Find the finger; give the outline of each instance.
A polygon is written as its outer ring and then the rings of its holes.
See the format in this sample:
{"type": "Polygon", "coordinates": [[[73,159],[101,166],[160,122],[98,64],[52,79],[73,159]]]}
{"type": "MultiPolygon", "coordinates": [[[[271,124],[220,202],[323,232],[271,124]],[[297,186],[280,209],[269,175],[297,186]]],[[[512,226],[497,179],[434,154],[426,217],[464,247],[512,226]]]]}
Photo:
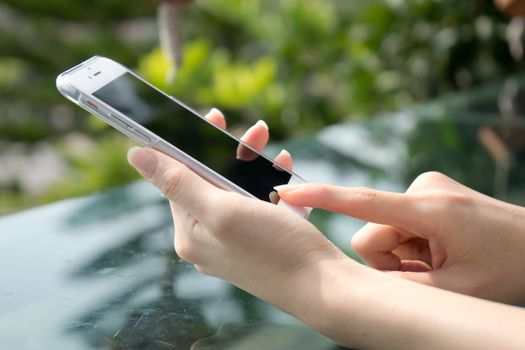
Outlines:
{"type": "Polygon", "coordinates": [[[259,120],[259,121],[247,130],[241,138],[241,140],[253,148],[258,151],[262,151],[268,142],[269,140],[269,129],[267,125],[263,120],[259,120]]]}
{"type": "Polygon", "coordinates": [[[423,218],[428,214],[416,194],[404,194],[374,190],[367,188],[349,188],[323,184],[308,183],[299,185],[285,185],[276,187],[280,197],[287,202],[295,206],[320,208],[345,214],[365,221],[396,226],[415,232],[425,232],[428,224],[423,218]]]}
{"type": "MultiPolygon", "coordinates": [[[[269,130],[267,124],[263,120],[259,120],[256,124],[249,128],[241,138],[241,142],[242,141],[258,152],[261,152],[269,141],[269,130]]],[[[237,149],[237,158],[243,160],[249,161],[257,158],[258,154],[252,150],[248,147],[241,143],[237,149]]]]}
{"type": "Polygon", "coordinates": [[[227,129],[227,125],[226,120],[222,112],[215,108],[212,108],[204,117],[211,122],[217,126],[223,129],[227,129]]]}
{"type": "Polygon", "coordinates": [[[355,234],[352,239],[352,249],[371,267],[381,270],[399,270],[401,266],[401,259],[392,251],[400,246],[401,236],[392,226],[375,224],[368,223],[362,229],[355,234]]]}
{"type": "Polygon", "coordinates": [[[399,245],[393,252],[398,256],[399,256],[402,262],[406,267],[401,270],[409,271],[420,270],[422,267],[425,270],[431,269],[432,265],[432,256],[428,240],[418,237],[412,237],[403,242],[403,240],[399,245]],[[418,263],[424,263],[422,265],[418,263]]]}
{"type": "Polygon", "coordinates": [[[422,272],[432,270],[432,258],[427,240],[420,238],[399,230],[392,226],[368,223],[352,237],[352,247],[357,254],[371,267],[381,270],[392,270],[422,272]]]}
{"type": "Polygon", "coordinates": [[[169,199],[192,214],[197,220],[201,220],[207,217],[207,212],[212,210],[213,205],[207,205],[213,196],[211,195],[221,190],[206,181],[191,171],[184,165],[162,153],[149,148],[134,147],[128,151],[128,161],[139,173],[154,184],[169,199]]]}
{"type": "Polygon", "coordinates": [[[275,158],[275,163],[284,169],[289,170],[287,171],[292,171],[293,167],[293,160],[291,154],[287,151],[283,149],[275,158]]]}

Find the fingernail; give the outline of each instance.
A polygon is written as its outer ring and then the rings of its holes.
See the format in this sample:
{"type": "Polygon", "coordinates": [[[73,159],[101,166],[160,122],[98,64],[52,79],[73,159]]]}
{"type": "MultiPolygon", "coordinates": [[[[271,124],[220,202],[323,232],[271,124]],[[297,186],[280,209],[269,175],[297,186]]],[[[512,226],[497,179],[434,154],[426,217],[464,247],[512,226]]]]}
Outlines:
{"type": "Polygon", "coordinates": [[[290,154],[286,149],[282,149],[276,157],[280,156],[284,154],[286,154],[290,155],[290,154]]]}
{"type": "Polygon", "coordinates": [[[281,195],[285,193],[290,193],[288,192],[299,190],[303,188],[305,186],[302,184],[285,184],[287,185],[283,185],[275,186],[274,189],[281,195]]]}
{"type": "Polygon", "coordinates": [[[269,130],[269,128],[267,124],[264,120],[258,120],[255,125],[259,125],[263,126],[266,130],[269,130]]]}
{"type": "Polygon", "coordinates": [[[256,123],[249,128],[248,129],[240,139],[243,141],[247,141],[246,140],[248,136],[247,136],[251,131],[259,126],[261,126],[267,130],[269,130],[268,125],[262,120],[258,120],[256,123]]]}
{"type": "Polygon", "coordinates": [[[128,152],[127,156],[129,164],[133,166],[142,176],[149,180],[153,177],[157,166],[157,158],[144,148],[140,147],[132,147],[128,152]]]}
{"type": "Polygon", "coordinates": [[[214,113],[216,113],[222,116],[223,115],[221,111],[214,107],[210,110],[209,114],[214,113]]]}

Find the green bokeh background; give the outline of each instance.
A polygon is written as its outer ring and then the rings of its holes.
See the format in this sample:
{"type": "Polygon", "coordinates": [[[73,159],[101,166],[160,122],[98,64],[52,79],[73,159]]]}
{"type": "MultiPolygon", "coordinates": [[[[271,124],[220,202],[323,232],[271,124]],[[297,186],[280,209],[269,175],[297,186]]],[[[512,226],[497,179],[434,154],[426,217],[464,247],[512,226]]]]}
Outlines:
{"type": "Polygon", "coordinates": [[[2,0],[0,4],[0,173],[0,213],[11,212],[48,202],[114,187],[138,178],[125,159],[126,150],[133,144],[113,130],[65,100],[55,89],[55,75],[95,54],[108,56],[133,68],[156,85],[203,111],[215,105],[224,111],[233,130],[243,130],[262,117],[270,126],[273,140],[308,136],[327,125],[345,121],[359,120],[427,101],[450,92],[471,89],[485,82],[508,76],[520,70],[522,65],[512,59],[505,36],[508,20],[487,0],[409,0],[405,1],[357,0],[198,0],[184,10],[182,27],[183,60],[174,82],[167,82],[168,63],[158,44],[156,17],[157,3],[149,0],[126,1],[102,0],[83,2],[68,0],[2,0]]]}

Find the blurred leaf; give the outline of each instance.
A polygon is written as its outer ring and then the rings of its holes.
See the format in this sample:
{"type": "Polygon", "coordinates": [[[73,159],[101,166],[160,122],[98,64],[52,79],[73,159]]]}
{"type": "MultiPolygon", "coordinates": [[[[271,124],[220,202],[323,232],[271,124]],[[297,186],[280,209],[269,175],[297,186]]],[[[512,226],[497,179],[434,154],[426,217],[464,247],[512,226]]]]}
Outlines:
{"type": "Polygon", "coordinates": [[[104,138],[117,133],[96,118],[88,118],[82,110],[69,104],[54,88],[54,79],[59,72],[95,54],[101,54],[138,68],[139,73],[161,89],[198,108],[220,107],[226,113],[231,127],[241,130],[262,116],[270,125],[273,140],[314,133],[326,125],[352,119],[365,118],[425,101],[450,92],[470,89],[485,81],[513,74],[521,69],[521,64],[511,58],[505,35],[508,21],[495,9],[491,0],[454,1],[418,0],[397,1],[375,0],[252,0],[200,0],[184,9],[182,24],[183,64],[179,68],[174,82],[166,82],[169,63],[158,47],[155,1],[98,0],[86,3],[69,0],[36,1],[32,0],[5,0],[0,5],[0,104],[2,111],[0,122],[0,137],[7,142],[22,142],[37,146],[40,140],[52,139],[59,145],[72,133],[87,135],[94,140],[92,154],[67,156],[72,175],[82,180],[76,183],[65,179],[62,189],[58,185],[49,190],[46,201],[84,193],[123,183],[132,177],[124,161],[125,147],[118,146],[125,138],[111,142],[104,138]],[[97,170],[97,157],[108,171],[97,170]]]}
{"type": "Polygon", "coordinates": [[[166,78],[168,74],[170,63],[166,56],[160,48],[155,48],[152,52],[145,56],[140,60],[138,68],[138,72],[154,85],[162,90],[166,90],[167,83],[166,78]]]}
{"type": "Polygon", "coordinates": [[[260,97],[266,87],[273,81],[276,70],[276,64],[271,58],[262,58],[251,64],[231,63],[226,60],[219,59],[213,69],[211,87],[203,89],[197,96],[201,102],[223,106],[227,108],[235,108],[248,106],[260,97]]]}

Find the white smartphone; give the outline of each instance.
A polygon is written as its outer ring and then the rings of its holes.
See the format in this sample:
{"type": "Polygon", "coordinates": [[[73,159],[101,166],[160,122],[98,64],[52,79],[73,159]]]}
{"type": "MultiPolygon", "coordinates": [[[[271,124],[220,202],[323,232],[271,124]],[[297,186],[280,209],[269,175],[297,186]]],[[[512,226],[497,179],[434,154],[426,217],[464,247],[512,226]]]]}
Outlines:
{"type": "Polygon", "coordinates": [[[294,207],[279,199],[274,189],[276,185],[305,183],[301,177],[279,166],[269,158],[199,115],[196,111],[172,96],[166,94],[149,83],[128,68],[108,58],[95,56],[57,76],[57,88],[67,98],[101,119],[140,144],[160,151],[183,163],[203,178],[221,188],[286,207],[307,219],[310,209],[294,207]]]}

